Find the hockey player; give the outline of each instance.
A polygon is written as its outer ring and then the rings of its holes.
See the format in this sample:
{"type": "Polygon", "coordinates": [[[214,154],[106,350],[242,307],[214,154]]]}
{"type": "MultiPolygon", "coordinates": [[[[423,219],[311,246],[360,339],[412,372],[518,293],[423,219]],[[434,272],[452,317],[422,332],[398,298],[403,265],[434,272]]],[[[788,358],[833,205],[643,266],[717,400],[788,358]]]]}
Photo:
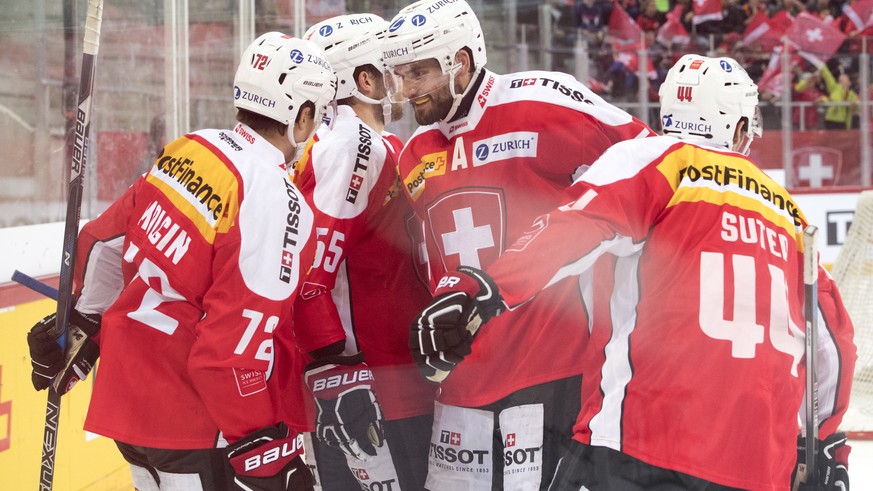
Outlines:
{"type": "MultiPolygon", "coordinates": [[[[760,135],[757,87],[734,59],[684,55],[670,71],[660,90],[663,136],[615,144],[570,188],[572,201],[537,219],[529,232],[484,272],[453,272],[443,278],[442,295],[424,312],[464,311],[418,318],[422,326],[445,351],[454,343],[445,334],[464,329],[470,316],[490,317],[500,305],[518,306],[545,293],[569,276],[584,274],[606,252],[617,256],[612,278],[614,288],[608,305],[594,305],[594,324],[585,358],[586,388],[570,454],[563,458],[551,489],[788,489],[795,460],[798,413],[804,393],[804,365],[802,232],[807,223],[792,197],[745,156],[753,136],[760,135]]],[[[848,489],[846,437],[835,433],[847,406],[856,355],[852,325],[831,277],[819,267],[819,336],[818,407],[824,451],[819,454],[815,489],[848,489]]],[[[479,338],[489,333],[490,323],[480,327],[479,338]]]]}
{"type": "Polygon", "coordinates": [[[44,332],[55,323],[51,316],[33,328],[29,336],[39,390],[56,374],[63,394],[76,381],[95,359],[98,327],[100,363],[84,429],[113,439],[131,467],[134,486],[141,491],[158,489],[213,490],[238,489],[274,490],[311,489],[312,477],[301,458],[302,437],[281,421],[271,371],[283,369],[286,360],[273,359],[273,332],[291,328],[291,306],[299,290],[299,279],[314,256],[314,242],[310,240],[313,216],[285,166],[312,135],[335,91],[335,77],[320,47],[273,31],[259,37],[244,52],[234,80],[234,103],[239,123],[230,130],[207,129],[190,133],[168,144],[149,171],[136,181],[111,207],[81,230],[75,276],[77,297],[71,323],[87,332],[91,358],[82,361],[83,350],[69,353],[71,368],[50,363],[60,349],[44,332]]]}
{"type": "Polygon", "coordinates": [[[399,191],[396,161],[402,144],[397,137],[383,131],[388,121],[402,117],[402,105],[388,101],[383,75],[381,40],[388,23],[374,14],[354,14],[330,18],[311,27],[303,37],[323,47],[338,79],[336,115],[319,129],[295,169],[295,183],[314,210],[317,254],[294,308],[296,342],[314,358],[305,369],[305,379],[317,403],[316,414],[308,415],[307,426],[315,422],[316,476],[324,490],[371,489],[423,490],[426,469],[435,389],[421,378],[408,350],[408,321],[431,299],[425,284],[417,278],[406,221],[411,219],[412,209],[399,191]],[[326,381],[338,373],[357,373],[363,376],[343,378],[344,384],[328,390],[326,381]]]}
{"type": "MultiPolygon", "coordinates": [[[[420,127],[404,148],[400,161],[401,182],[417,216],[422,220],[432,290],[444,274],[460,266],[483,268],[495,260],[521,235],[535,217],[559,205],[574,173],[582,170],[615,142],[653,134],[646,125],[602,100],[568,74],[532,71],[501,76],[486,69],[486,48],[477,16],[465,1],[432,1],[417,2],[401,10],[391,23],[384,42],[384,60],[391,70],[390,91],[395,96],[409,101],[420,127]]],[[[585,348],[587,322],[577,281],[569,278],[534,301],[496,320],[472,347],[472,353],[446,378],[458,356],[455,352],[437,358],[416,348],[414,354],[425,377],[440,384],[432,431],[427,488],[434,490],[542,489],[547,486],[563,446],[569,445],[571,429],[580,404],[580,364],[576,353],[585,348]]]]}

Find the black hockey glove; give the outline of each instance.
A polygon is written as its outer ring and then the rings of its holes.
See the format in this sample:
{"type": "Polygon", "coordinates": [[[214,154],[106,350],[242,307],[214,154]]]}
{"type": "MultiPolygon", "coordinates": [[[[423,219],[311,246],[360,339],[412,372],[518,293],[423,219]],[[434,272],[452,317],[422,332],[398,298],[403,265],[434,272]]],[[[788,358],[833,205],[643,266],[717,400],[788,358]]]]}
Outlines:
{"type": "Polygon", "coordinates": [[[62,349],[58,342],[50,333],[57,323],[56,313],[51,314],[40,321],[28,332],[27,339],[32,362],[32,384],[37,391],[46,389],[51,383],[60,395],[67,393],[79,381],[85,379],[92,369],[99,356],[99,347],[92,339],[100,330],[101,316],[96,314],[83,314],[73,309],[70,314],[70,324],[66,338],[66,346],[62,349]]]}
{"type": "Polygon", "coordinates": [[[230,464],[234,471],[234,483],[241,489],[249,491],[310,491],[314,489],[314,480],[309,469],[303,460],[303,436],[291,430],[282,422],[276,425],[264,428],[245,437],[227,447],[227,456],[230,464]]]}
{"type": "Polygon", "coordinates": [[[473,339],[481,324],[504,312],[507,308],[494,281],[484,272],[474,268],[462,266],[453,273],[448,274],[441,278],[434,293],[435,298],[413,321],[410,327],[410,339],[409,344],[413,357],[423,375],[430,381],[440,383],[463,358],[471,353],[473,339]]]}
{"type": "MultiPolygon", "coordinates": [[[[814,472],[807,475],[807,482],[799,485],[798,490],[809,491],[849,491],[848,458],[851,448],[847,443],[846,434],[840,432],[831,435],[823,441],[818,440],[814,472]]],[[[805,463],[806,449],[805,439],[802,434],[798,439],[798,465],[805,463]]],[[[792,483],[796,477],[797,468],[795,468],[792,483]]]]}
{"type": "Polygon", "coordinates": [[[375,447],[381,447],[384,442],[382,423],[383,415],[372,388],[373,374],[364,362],[363,352],[349,356],[343,355],[329,356],[313,361],[305,367],[305,380],[315,398],[317,408],[316,435],[318,439],[327,445],[337,449],[352,457],[365,462],[377,454],[375,447]]]}

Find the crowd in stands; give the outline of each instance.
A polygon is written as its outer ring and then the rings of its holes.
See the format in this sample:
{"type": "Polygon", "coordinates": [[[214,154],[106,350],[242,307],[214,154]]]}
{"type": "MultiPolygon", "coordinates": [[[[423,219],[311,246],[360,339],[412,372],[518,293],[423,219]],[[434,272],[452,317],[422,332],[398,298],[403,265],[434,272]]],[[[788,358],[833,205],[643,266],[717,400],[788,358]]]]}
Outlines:
{"type": "MultiPolygon", "coordinates": [[[[873,0],[694,0],[552,0],[549,4],[555,13],[555,48],[572,46],[580,35],[587,43],[590,56],[589,85],[612,101],[638,101],[638,52],[644,45],[648,57],[646,70],[650,101],[657,101],[657,91],[669,67],[684,53],[695,52],[717,56],[726,55],[738,59],[758,84],[764,104],[778,105],[784,87],[791,86],[792,100],[807,102],[794,110],[793,119],[795,128],[810,129],[858,128],[858,52],[873,52],[873,43],[865,48],[865,38],[873,40],[873,20],[873,0]],[[791,81],[786,85],[780,70],[779,55],[783,49],[788,49],[792,66],[791,81]],[[812,40],[810,45],[803,44],[805,38],[812,40]]],[[[569,69],[566,59],[557,58],[556,70],[569,69]]]]}

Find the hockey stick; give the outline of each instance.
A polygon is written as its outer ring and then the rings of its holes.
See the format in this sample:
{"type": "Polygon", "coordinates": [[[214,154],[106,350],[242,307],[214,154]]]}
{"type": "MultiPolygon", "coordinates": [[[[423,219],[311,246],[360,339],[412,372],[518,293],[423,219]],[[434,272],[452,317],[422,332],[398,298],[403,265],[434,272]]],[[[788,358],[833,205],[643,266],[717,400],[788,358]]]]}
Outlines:
{"type": "MultiPolygon", "coordinates": [[[[102,0],[89,0],[86,14],[83,54],[72,159],[65,224],[63,248],[58,291],[57,324],[50,333],[60,338],[66,332],[69,322],[69,316],[72,305],[73,275],[88,147],[88,138],[91,120],[92,95],[96,58],[99,46],[99,40],[102,15],[102,0]]],[[[40,473],[40,491],[48,491],[52,490],[57,439],[60,395],[53,383],[48,390],[48,394],[40,473]]]]}
{"type": "Polygon", "coordinates": [[[802,483],[807,483],[815,478],[815,462],[818,439],[818,386],[816,376],[816,369],[818,298],[817,286],[818,268],[818,253],[817,249],[818,227],[809,224],[803,231],[803,271],[805,291],[804,311],[805,325],[805,367],[806,371],[805,392],[805,462],[798,463],[797,474],[794,486],[794,490],[802,483]]]}
{"type": "Polygon", "coordinates": [[[26,287],[51,299],[56,300],[58,299],[58,291],[53,287],[15,269],[11,279],[16,282],[26,287]]]}

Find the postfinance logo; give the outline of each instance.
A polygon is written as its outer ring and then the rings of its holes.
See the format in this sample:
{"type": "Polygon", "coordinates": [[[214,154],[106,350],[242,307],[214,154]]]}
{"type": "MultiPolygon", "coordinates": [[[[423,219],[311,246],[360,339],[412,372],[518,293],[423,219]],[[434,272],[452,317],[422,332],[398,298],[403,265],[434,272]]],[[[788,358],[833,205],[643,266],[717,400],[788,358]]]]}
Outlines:
{"type": "Polygon", "coordinates": [[[443,151],[422,156],[421,160],[404,179],[404,186],[408,194],[412,200],[417,200],[423,191],[425,186],[425,181],[427,178],[444,175],[446,171],[447,157],[447,152],[443,151]]]}

